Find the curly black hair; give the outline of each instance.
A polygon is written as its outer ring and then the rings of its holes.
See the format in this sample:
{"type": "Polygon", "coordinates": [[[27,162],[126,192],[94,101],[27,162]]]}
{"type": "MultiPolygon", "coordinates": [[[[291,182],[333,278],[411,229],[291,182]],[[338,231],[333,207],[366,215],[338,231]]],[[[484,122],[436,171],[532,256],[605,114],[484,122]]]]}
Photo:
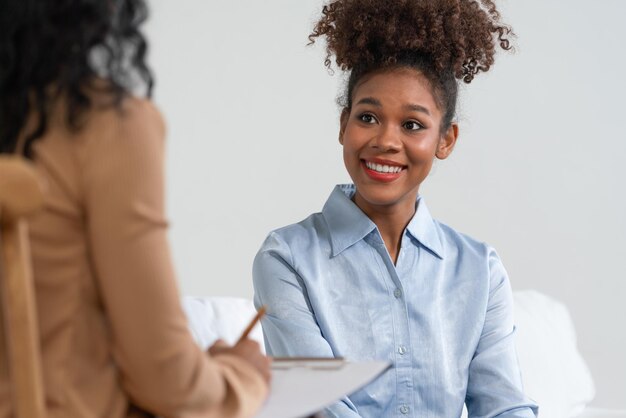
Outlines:
{"type": "Polygon", "coordinates": [[[335,62],[341,70],[350,71],[350,76],[341,105],[350,110],[353,90],[358,81],[366,74],[383,69],[404,66],[416,69],[423,73],[429,81],[444,115],[442,122],[443,129],[451,124],[455,111],[458,92],[458,80],[470,83],[478,73],[488,71],[494,62],[494,56],[498,46],[504,50],[512,49],[511,39],[514,35],[510,27],[500,22],[500,15],[493,0],[334,0],[323,7],[322,16],[308,38],[312,44],[318,37],[325,37],[327,55],[324,64],[331,69],[331,57],[335,55],[335,62]]]}
{"type": "Polygon", "coordinates": [[[149,15],[144,0],[1,0],[0,5],[0,153],[16,152],[18,137],[25,136],[23,154],[31,158],[32,143],[46,133],[51,105],[61,94],[68,99],[67,125],[74,130],[80,129],[81,116],[93,105],[89,95],[92,90],[103,92],[110,98],[110,105],[119,107],[124,98],[140,84],[145,88],[146,95],[150,97],[153,84],[153,76],[145,61],[147,50],[147,43],[139,28],[149,15]],[[28,119],[34,115],[36,119],[35,128],[25,133],[28,119]]]}

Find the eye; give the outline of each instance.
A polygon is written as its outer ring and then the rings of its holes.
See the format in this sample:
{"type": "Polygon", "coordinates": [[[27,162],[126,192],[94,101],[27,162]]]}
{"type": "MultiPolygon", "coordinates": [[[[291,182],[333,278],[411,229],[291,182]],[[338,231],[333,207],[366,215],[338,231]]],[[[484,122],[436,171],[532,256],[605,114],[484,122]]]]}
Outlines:
{"type": "Polygon", "coordinates": [[[403,126],[405,129],[415,131],[420,130],[424,128],[422,125],[415,121],[408,121],[404,123],[403,126]]]}
{"type": "Polygon", "coordinates": [[[376,123],[376,119],[373,115],[368,113],[366,113],[359,115],[358,118],[361,121],[367,124],[372,124],[376,123]]]}

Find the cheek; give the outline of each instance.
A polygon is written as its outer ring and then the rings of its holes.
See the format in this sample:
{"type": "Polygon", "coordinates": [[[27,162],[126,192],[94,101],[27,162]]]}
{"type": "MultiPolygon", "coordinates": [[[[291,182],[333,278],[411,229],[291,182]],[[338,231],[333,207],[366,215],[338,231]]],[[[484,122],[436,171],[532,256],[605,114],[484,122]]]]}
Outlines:
{"type": "Polygon", "coordinates": [[[358,154],[360,150],[363,146],[363,142],[359,136],[354,134],[354,132],[346,130],[343,137],[343,148],[344,158],[348,159],[351,158],[358,158],[358,154]]]}
{"type": "Polygon", "coordinates": [[[437,141],[420,141],[418,142],[414,142],[407,146],[407,154],[409,158],[413,161],[422,163],[434,160],[436,156],[437,146],[437,141]]]}
{"type": "Polygon", "coordinates": [[[344,164],[348,170],[351,170],[352,168],[360,163],[359,155],[356,149],[353,148],[351,142],[344,142],[343,149],[343,156],[344,164]]]}

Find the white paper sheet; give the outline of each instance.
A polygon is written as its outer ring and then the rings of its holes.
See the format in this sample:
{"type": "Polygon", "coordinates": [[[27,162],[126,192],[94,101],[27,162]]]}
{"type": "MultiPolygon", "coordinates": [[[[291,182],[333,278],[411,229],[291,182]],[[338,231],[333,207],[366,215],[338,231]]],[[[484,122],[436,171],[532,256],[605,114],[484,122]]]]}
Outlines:
{"type": "Polygon", "coordinates": [[[320,359],[310,361],[301,361],[288,366],[276,363],[272,371],[272,381],[270,394],[268,399],[256,418],[296,418],[311,415],[338,400],[354,392],[368,383],[389,367],[389,363],[381,361],[363,362],[341,362],[340,367],[334,367],[332,362],[320,362],[320,359]]]}

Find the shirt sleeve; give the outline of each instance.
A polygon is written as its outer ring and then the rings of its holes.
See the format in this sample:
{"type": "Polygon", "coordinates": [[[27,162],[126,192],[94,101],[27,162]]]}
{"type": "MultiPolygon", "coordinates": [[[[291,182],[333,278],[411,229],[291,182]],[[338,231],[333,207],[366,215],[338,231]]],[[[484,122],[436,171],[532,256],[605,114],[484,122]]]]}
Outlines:
{"type": "Polygon", "coordinates": [[[515,330],[513,314],[513,298],[508,276],[496,252],[491,249],[489,255],[490,289],[486,316],[479,342],[469,368],[469,377],[466,401],[469,418],[478,418],[497,417],[504,418],[533,418],[537,416],[538,406],[523,394],[522,381],[514,341],[515,330]]]}
{"type": "Polygon", "coordinates": [[[164,127],[159,113],[149,102],[129,99],[124,102],[123,112],[105,111],[91,126],[94,137],[85,141],[80,156],[86,220],[88,227],[88,245],[99,292],[111,333],[112,354],[119,369],[121,384],[135,404],[158,415],[176,417],[252,417],[266,396],[267,388],[260,374],[241,359],[230,355],[223,355],[212,358],[193,342],[181,306],[167,242],[167,223],[164,217],[164,127]]]}
{"type": "MultiPolygon", "coordinates": [[[[290,250],[287,244],[275,233],[271,233],[256,256],[253,264],[254,302],[257,309],[264,304],[268,310],[262,321],[266,350],[271,356],[335,357],[329,344],[323,337],[310,304],[303,281],[294,269],[290,250]]],[[[360,417],[351,401],[346,398],[326,408],[325,413],[331,418],[355,418],[360,417]]]]}

